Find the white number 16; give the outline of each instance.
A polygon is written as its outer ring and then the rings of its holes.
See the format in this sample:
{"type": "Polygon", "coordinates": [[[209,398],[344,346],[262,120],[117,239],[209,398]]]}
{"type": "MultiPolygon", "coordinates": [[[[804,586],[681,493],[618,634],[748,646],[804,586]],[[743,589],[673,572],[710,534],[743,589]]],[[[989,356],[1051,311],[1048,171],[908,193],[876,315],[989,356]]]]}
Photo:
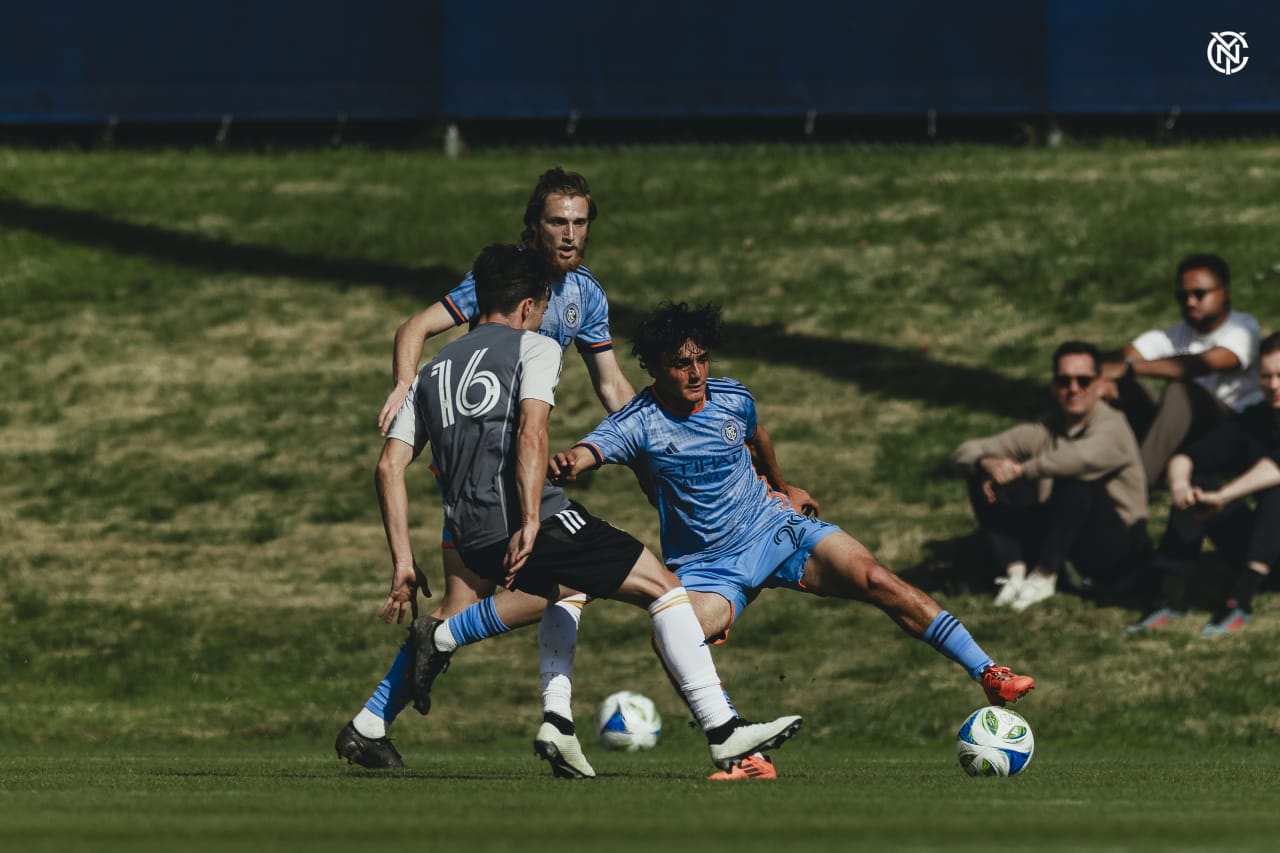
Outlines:
{"type": "MultiPolygon", "coordinates": [[[[456,387],[456,412],[465,417],[478,417],[488,412],[497,404],[500,394],[499,380],[493,372],[477,369],[488,348],[482,348],[472,354],[456,387]],[[479,401],[471,402],[473,391],[478,385],[480,396],[479,401]]],[[[442,425],[445,429],[455,423],[455,397],[452,379],[452,359],[434,364],[430,373],[438,380],[442,425]]]]}

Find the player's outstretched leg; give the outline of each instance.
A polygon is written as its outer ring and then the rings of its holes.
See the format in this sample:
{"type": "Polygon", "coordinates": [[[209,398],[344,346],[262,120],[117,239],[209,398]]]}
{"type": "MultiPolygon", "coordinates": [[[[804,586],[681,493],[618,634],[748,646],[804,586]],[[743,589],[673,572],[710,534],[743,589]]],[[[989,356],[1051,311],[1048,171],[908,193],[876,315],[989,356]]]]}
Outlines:
{"type": "Polygon", "coordinates": [[[904,580],[879,563],[863,545],[842,530],[827,536],[817,544],[805,566],[803,578],[805,588],[813,593],[865,601],[878,607],[907,633],[926,642],[938,652],[958,663],[980,684],[990,704],[1002,705],[1020,698],[1036,686],[1033,678],[1015,673],[1007,667],[997,666],[957,618],[945,610],[928,594],[904,580]]]}

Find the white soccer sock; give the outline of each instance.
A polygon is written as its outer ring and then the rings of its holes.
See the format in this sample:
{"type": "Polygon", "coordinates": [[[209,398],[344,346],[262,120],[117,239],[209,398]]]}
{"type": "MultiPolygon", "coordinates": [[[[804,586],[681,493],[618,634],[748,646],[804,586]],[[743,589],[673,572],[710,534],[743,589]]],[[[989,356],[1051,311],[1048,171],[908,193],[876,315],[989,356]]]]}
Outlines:
{"type": "Polygon", "coordinates": [[[384,720],[367,708],[362,708],[353,720],[354,727],[359,734],[367,738],[378,739],[386,736],[386,724],[384,720]]]}
{"type": "Polygon", "coordinates": [[[703,729],[708,730],[728,722],[736,716],[721,683],[704,636],[685,589],[681,586],[668,592],[649,605],[648,610],[651,617],[658,651],[677,683],[691,711],[703,729]]]}
{"type": "Polygon", "coordinates": [[[449,617],[441,624],[436,628],[433,637],[433,643],[436,651],[443,652],[451,652],[457,649],[459,644],[450,627],[450,622],[454,617],[449,617]]]}
{"type": "Polygon", "coordinates": [[[541,659],[540,669],[541,687],[544,712],[552,712],[572,722],[572,679],[578,627],[587,598],[586,594],[578,594],[550,604],[546,609],[538,631],[541,659]]]}

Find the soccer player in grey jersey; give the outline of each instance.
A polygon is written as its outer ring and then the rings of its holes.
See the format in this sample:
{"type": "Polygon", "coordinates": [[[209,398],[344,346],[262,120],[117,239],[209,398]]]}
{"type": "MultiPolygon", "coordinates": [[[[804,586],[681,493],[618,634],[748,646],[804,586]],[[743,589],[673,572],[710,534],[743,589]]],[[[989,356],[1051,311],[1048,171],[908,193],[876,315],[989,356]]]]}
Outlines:
{"type": "MultiPolygon", "coordinates": [[[[485,580],[547,599],[549,610],[566,590],[577,590],[597,598],[614,598],[649,610],[657,649],[707,738],[713,765],[725,769],[749,754],[780,745],[800,728],[801,717],[788,715],[760,724],[738,718],[721,684],[697,618],[681,583],[637,540],[595,517],[546,480],[548,453],[547,425],[559,376],[560,352],[555,342],[535,332],[547,303],[549,277],[538,253],[501,245],[487,247],[473,267],[481,315],[474,330],[446,347],[421,371],[390,431],[379,462],[377,479],[384,523],[393,563],[392,589],[381,611],[384,618],[401,618],[413,602],[417,576],[409,536],[406,468],[431,442],[443,488],[446,521],[467,566],[485,580]]],[[[566,706],[546,708],[534,749],[561,778],[583,778],[595,775],[581,750],[566,706]]],[[[415,687],[429,688],[436,633],[448,623],[426,617],[414,620],[411,637],[415,687]]]]}

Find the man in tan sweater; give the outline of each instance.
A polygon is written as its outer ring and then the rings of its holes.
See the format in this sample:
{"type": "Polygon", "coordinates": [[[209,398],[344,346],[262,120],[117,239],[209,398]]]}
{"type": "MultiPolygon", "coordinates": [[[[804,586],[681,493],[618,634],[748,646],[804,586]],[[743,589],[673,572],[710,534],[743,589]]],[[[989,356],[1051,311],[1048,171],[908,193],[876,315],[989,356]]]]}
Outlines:
{"type": "Polygon", "coordinates": [[[1052,389],[1058,408],[1037,422],[1021,424],[997,435],[965,441],[951,456],[954,466],[969,477],[971,502],[981,529],[1004,576],[996,579],[1001,587],[994,603],[1020,610],[1054,595],[1059,571],[1069,558],[1080,573],[1101,587],[1119,581],[1120,572],[1143,557],[1147,543],[1147,484],[1138,443],[1123,414],[1099,400],[1101,355],[1093,345],[1072,340],[1061,345],[1053,355],[1052,389]]]}

